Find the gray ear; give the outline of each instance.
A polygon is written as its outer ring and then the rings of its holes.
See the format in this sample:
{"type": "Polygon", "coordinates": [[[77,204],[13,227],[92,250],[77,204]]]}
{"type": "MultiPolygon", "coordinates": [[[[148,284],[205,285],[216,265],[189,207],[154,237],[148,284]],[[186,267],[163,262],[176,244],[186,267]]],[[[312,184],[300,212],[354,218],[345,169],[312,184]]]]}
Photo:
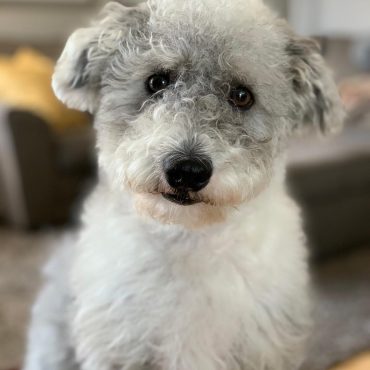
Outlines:
{"type": "Polygon", "coordinates": [[[129,32],[131,28],[137,26],[139,18],[146,16],[146,9],[143,4],[135,8],[129,8],[117,2],[110,2],[103,9],[99,17],[90,27],[78,29],[70,36],[62,53],[56,65],[55,71],[52,80],[52,86],[57,97],[69,107],[80,110],[87,111],[94,113],[99,105],[100,97],[101,78],[105,71],[112,55],[119,49],[119,45],[124,41],[125,37],[129,32]]]}
{"type": "Polygon", "coordinates": [[[303,123],[303,128],[312,125],[323,133],[327,133],[339,131],[342,126],[344,115],[343,107],[331,72],[322,58],[318,44],[314,40],[308,39],[301,39],[296,37],[291,39],[286,49],[290,59],[290,71],[292,86],[294,93],[294,119],[301,128],[303,123]]]}

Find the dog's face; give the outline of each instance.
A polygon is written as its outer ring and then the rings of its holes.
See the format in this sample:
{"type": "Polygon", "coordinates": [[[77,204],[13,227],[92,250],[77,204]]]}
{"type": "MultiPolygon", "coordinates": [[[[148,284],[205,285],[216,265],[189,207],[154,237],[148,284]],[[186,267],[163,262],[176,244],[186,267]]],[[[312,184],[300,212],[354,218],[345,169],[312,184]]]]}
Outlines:
{"type": "Polygon", "coordinates": [[[313,41],[298,38],[258,0],[215,1],[154,0],[135,8],[127,8],[117,3],[111,3],[106,6],[100,19],[90,27],[78,30],[70,38],[56,68],[53,83],[57,96],[71,107],[94,112],[97,129],[100,167],[115,189],[130,190],[134,197],[136,207],[140,212],[166,223],[174,223],[195,227],[223,220],[229,210],[254,197],[266,187],[282,165],[281,155],[287,136],[298,128],[312,125],[327,133],[341,122],[341,109],[335,86],[313,41]]]}

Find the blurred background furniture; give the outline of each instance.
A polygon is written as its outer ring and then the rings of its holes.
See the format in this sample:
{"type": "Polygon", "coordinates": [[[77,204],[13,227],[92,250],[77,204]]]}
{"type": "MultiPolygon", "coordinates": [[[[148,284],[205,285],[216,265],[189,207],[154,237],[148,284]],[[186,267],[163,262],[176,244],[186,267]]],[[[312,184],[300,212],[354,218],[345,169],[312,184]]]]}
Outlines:
{"type": "Polygon", "coordinates": [[[93,150],[94,142],[90,116],[67,108],[55,96],[51,87],[51,78],[54,66],[54,61],[33,49],[22,48],[11,56],[4,55],[0,57],[0,190],[0,216],[11,225],[28,228],[67,222],[70,218],[72,207],[88,180],[93,176],[94,160],[93,150]]]}
{"type": "Polygon", "coordinates": [[[317,137],[311,137],[294,140],[290,154],[290,164],[288,174],[289,185],[293,194],[302,206],[307,233],[314,257],[321,257],[361,245],[370,244],[370,103],[368,107],[363,113],[362,118],[357,117],[357,123],[354,116],[350,116],[345,129],[341,135],[335,137],[318,139],[317,137]]]}
{"type": "Polygon", "coordinates": [[[9,224],[23,228],[33,228],[47,225],[64,224],[70,222],[74,215],[74,207],[78,202],[79,197],[84,194],[94,177],[95,160],[94,151],[94,135],[91,127],[81,128],[62,134],[54,133],[45,121],[34,114],[28,111],[0,106],[0,186],[2,190],[0,194],[0,217],[9,224]]]}

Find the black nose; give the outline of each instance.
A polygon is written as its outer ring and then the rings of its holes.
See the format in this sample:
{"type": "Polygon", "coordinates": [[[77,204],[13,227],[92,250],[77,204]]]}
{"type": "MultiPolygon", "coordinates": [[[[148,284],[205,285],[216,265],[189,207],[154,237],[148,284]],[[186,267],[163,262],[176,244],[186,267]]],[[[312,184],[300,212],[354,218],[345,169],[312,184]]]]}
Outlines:
{"type": "Polygon", "coordinates": [[[189,159],[179,159],[175,160],[172,158],[168,158],[163,164],[166,179],[169,185],[173,188],[180,191],[190,191],[197,192],[207,186],[212,175],[213,168],[210,160],[205,158],[189,159]]]}

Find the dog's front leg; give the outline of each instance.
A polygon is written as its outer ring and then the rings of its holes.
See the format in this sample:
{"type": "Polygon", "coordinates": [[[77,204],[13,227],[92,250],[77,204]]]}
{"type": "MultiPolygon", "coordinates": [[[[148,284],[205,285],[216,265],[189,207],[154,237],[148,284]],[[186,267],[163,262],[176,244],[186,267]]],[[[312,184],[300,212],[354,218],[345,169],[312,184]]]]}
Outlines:
{"type": "Polygon", "coordinates": [[[79,366],[76,365],[72,343],[70,339],[68,323],[69,309],[71,300],[69,292],[69,288],[67,275],[70,253],[70,249],[74,242],[73,237],[66,236],[63,242],[59,244],[56,252],[44,269],[44,275],[45,283],[33,307],[30,326],[27,343],[27,350],[24,363],[23,370],[78,370],[79,366]]]}
{"type": "Polygon", "coordinates": [[[39,296],[33,308],[30,330],[28,335],[27,352],[23,369],[26,370],[77,370],[80,368],[75,364],[73,349],[70,342],[66,320],[67,313],[66,307],[67,297],[60,293],[57,286],[52,282],[48,282],[39,296]]]}

